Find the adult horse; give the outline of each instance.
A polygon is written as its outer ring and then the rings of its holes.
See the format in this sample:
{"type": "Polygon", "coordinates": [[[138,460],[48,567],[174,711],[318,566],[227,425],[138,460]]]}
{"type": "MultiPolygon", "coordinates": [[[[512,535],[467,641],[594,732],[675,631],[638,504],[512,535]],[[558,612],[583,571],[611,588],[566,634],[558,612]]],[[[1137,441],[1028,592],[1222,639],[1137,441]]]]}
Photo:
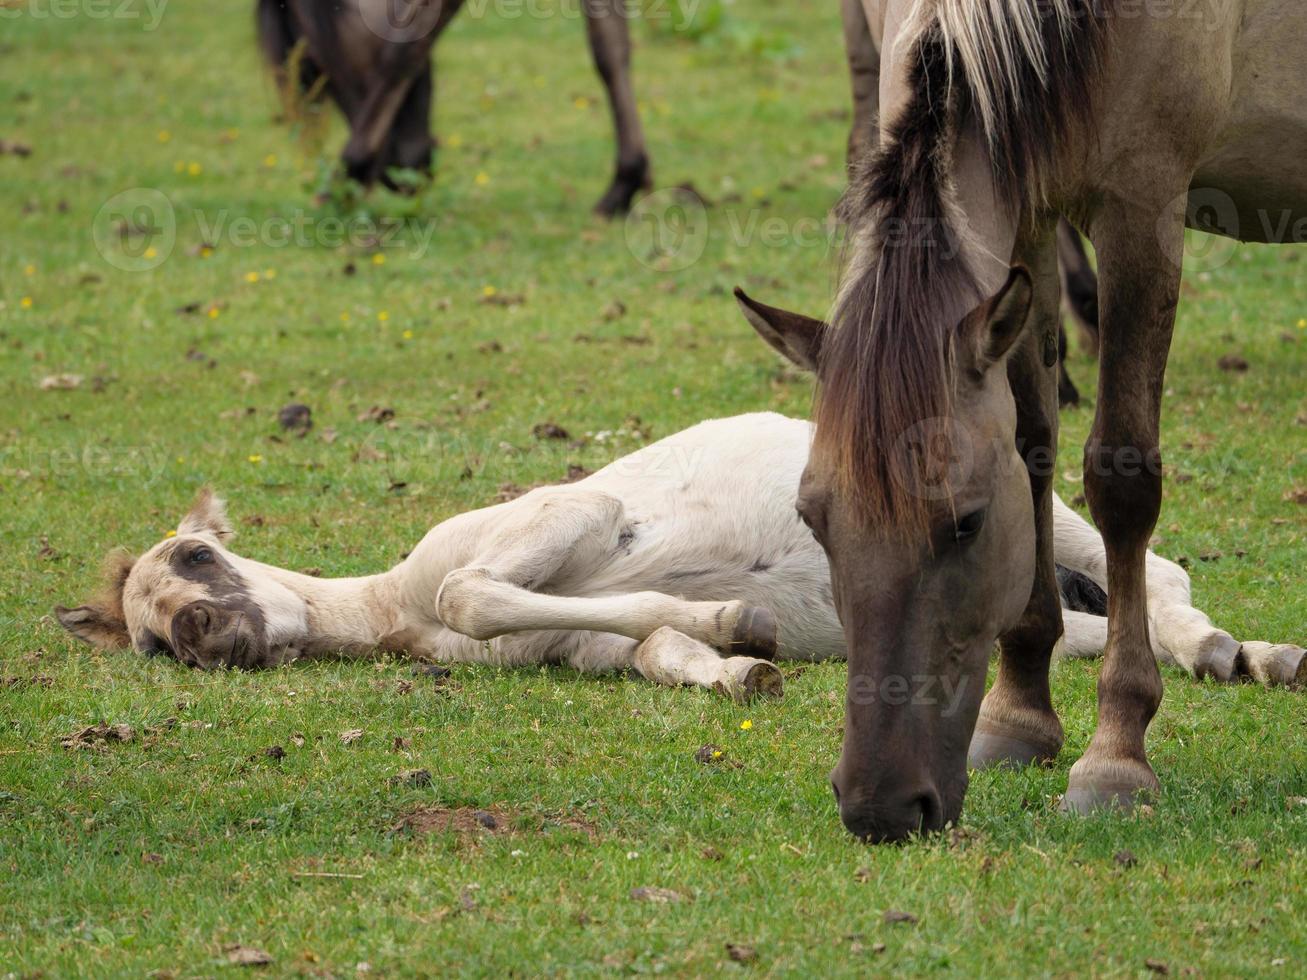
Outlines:
{"type": "MultiPolygon", "coordinates": [[[[847,141],[846,162],[850,175],[878,141],[881,25],[871,19],[861,0],[841,0],[842,23],[852,92],[853,116],[847,141]]],[[[1097,354],[1098,309],[1097,277],[1078,232],[1064,219],[1059,221],[1057,234],[1058,264],[1064,308],[1078,328],[1084,348],[1091,353],[1097,354]]],[[[1066,367],[1067,345],[1066,330],[1059,330],[1059,402],[1063,407],[1079,405],[1080,395],[1066,367]]]]}
{"type": "MultiPolygon", "coordinates": [[[[1144,558],[1163,495],[1158,430],[1163,378],[1179,293],[1185,226],[1265,242],[1307,228],[1307,81],[1294,66],[1307,15],[1299,0],[1240,0],[1201,11],[1201,18],[1153,16],[1149,4],[1088,0],[868,0],[868,14],[880,37],[880,144],[842,203],[853,241],[819,372],[816,441],[800,487],[799,508],[827,550],[853,677],[934,672],[976,693],[965,709],[947,717],[928,706],[847,701],[843,752],[831,777],[846,827],[869,840],[895,839],[957,819],[967,783],[967,767],[1052,759],[1064,741],[1049,689],[1049,658],[1062,627],[1051,546],[1058,313],[1055,229],[1059,213],[1087,232],[1097,251],[1100,283],[1100,383],[1095,418],[1085,451],[1085,493],[1106,544],[1109,634],[1098,689],[1098,723],[1088,749],[1072,768],[1063,806],[1077,812],[1132,804],[1160,788],[1145,752],[1145,732],[1161,701],[1162,683],[1150,649],[1144,558]],[[1000,640],[999,676],[982,703],[979,692],[994,639],[1000,640]]],[[[1246,669],[1237,647],[1214,641],[1195,665],[1199,672],[1228,680],[1246,669]]],[[[1293,679],[1307,681],[1307,665],[1297,662],[1293,679]]]]}
{"type": "MultiPolygon", "coordinates": [[[[379,180],[391,184],[386,172],[394,167],[430,173],[434,146],[430,122],[434,91],[432,50],[441,33],[463,5],[463,0],[347,0],[331,3],[320,0],[257,0],[256,17],[261,49],[282,87],[296,87],[303,92],[327,91],[345,116],[351,132],[341,158],[347,173],[367,186],[379,180]]],[[[636,192],[650,183],[650,169],[630,75],[630,41],[624,0],[582,0],[589,43],[597,70],[605,86],[616,131],[618,153],[614,178],[594,210],[607,217],[627,210],[636,192]]]]}

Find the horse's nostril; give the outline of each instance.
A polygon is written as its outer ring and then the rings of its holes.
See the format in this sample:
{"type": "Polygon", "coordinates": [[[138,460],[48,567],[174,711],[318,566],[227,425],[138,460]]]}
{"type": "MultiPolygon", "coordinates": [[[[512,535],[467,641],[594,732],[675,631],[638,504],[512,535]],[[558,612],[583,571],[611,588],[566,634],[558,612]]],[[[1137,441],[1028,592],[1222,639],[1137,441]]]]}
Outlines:
{"type": "Polygon", "coordinates": [[[833,779],[829,782],[838,805],[840,801],[840,791],[837,783],[833,779]]]}

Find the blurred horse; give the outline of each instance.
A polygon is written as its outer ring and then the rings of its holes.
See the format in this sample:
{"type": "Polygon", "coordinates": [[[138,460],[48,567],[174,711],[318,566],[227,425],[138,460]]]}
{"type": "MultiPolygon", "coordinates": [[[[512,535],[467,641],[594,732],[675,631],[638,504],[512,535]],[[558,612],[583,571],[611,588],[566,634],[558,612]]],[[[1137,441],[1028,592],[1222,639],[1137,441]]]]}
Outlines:
{"type": "MultiPolygon", "coordinates": [[[[312,99],[325,91],[344,114],[351,133],[341,156],[347,174],[366,186],[379,182],[401,190],[388,171],[404,168],[430,174],[435,145],[430,122],[434,91],[433,46],[463,4],[463,0],[257,0],[256,15],[260,46],[283,91],[296,90],[312,99]]],[[[618,145],[615,175],[594,210],[607,217],[627,210],[635,194],[650,184],[650,168],[630,77],[630,41],[624,0],[582,0],[590,47],[597,70],[606,87],[618,145]]]]}

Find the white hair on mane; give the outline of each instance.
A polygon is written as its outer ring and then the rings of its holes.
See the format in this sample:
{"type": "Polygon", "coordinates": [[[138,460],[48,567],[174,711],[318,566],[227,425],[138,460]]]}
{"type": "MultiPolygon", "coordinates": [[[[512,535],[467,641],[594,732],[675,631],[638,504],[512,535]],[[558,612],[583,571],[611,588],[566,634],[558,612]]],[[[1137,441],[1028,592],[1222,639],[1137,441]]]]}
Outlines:
{"type": "Polygon", "coordinates": [[[999,140],[1005,120],[1006,104],[1021,104],[1020,79],[1024,69],[1031,68],[1041,85],[1048,86],[1049,58],[1041,23],[1045,15],[1055,17],[1062,43],[1068,43],[1076,10],[1070,0],[916,0],[896,41],[896,56],[910,52],[929,32],[935,31],[948,53],[948,89],[954,89],[954,65],[960,65],[972,93],[973,106],[989,143],[999,140]]]}

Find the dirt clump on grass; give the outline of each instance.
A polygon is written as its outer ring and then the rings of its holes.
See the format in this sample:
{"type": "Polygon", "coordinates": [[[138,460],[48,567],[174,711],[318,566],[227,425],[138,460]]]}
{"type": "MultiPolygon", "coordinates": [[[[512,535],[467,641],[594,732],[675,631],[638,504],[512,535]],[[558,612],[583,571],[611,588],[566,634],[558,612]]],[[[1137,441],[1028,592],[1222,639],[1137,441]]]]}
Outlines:
{"type": "Polygon", "coordinates": [[[66,749],[103,751],[110,742],[128,743],[135,739],[135,731],[130,725],[101,723],[96,725],[87,726],[60,738],[60,744],[66,749]]]}
{"type": "Polygon", "coordinates": [[[592,839],[598,836],[597,828],[590,820],[575,814],[524,815],[507,807],[493,806],[484,808],[468,807],[447,807],[439,805],[422,805],[403,812],[391,828],[394,833],[405,833],[414,837],[453,834],[465,842],[474,842],[486,836],[511,836],[521,834],[545,834],[558,827],[579,832],[592,839]]]}

